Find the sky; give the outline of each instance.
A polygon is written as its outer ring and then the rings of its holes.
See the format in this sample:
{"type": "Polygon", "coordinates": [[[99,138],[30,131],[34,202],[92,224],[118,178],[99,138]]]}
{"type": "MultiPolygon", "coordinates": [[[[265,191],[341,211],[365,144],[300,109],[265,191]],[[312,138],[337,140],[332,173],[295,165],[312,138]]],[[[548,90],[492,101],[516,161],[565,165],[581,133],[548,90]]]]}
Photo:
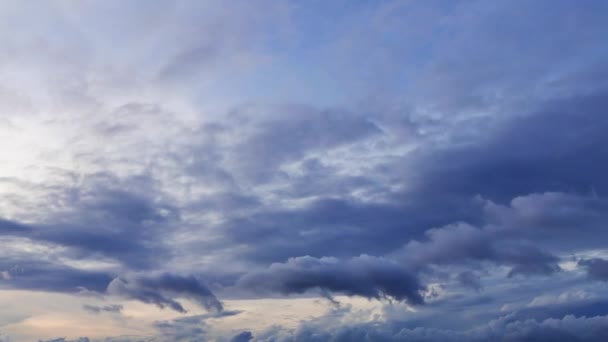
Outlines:
{"type": "Polygon", "coordinates": [[[0,342],[187,342],[462,341],[608,341],[608,139],[608,0],[405,0],[401,1],[179,0],[65,0],[29,1],[0,1],[0,342]]]}

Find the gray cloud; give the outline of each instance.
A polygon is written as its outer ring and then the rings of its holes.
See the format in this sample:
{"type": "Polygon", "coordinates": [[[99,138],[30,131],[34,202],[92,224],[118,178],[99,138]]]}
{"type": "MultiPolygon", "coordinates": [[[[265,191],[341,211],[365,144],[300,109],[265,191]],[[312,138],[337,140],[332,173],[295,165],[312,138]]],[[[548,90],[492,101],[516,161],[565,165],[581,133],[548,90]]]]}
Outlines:
{"type": "MultiPolygon", "coordinates": [[[[503,305],[518,303],[552,286],[564,289],[597,286],[591,280],[606,280],[606,260],[587,257],[587,251],[605,249],[608,205],[607,121],[606,4],[598,1],[555,1],[529,3],[466,1],[385,2],[360,4],[345,2],[305,4],[233,2],[115,2],[0,4],[0,113],[0,133],[3,137],[0,216],[2,288],[50,291],[108,293],[184,312],[176,298],[186,297],[211,310],[222,311],[222,304],[199,278],[175,274],[204,274],[228,298],[243,288],[263,296],[314,292],[389,299],[421,305],[424,285],[437,282],[444,290],[424,306],[437,318],[420,322],[425,327],[378,331],[373,324],[341,329],[302,332],[301,339],[418,339],[483,338],[503,339],[592,338],[580,326],[601,324],[601,319],[564,318],[576,308],[565,308],[557,322],[541,318],[493,321],[496,332],[463,333],[440,326],[453,324],[449,316],[473,307],[466,316],[483,323],[503,305]],[[558,264],[573,253],[590,279],[577,278],[578,270],[561,272],[558,264]],[[513,288],[496,295],[498,281],[513,288]]],[[[179,330],[182,322],[167,322],[167,337],[179,330]]],[[[201,340],[206,332],[193,324],[187,331],[201,340]]]]}
{"type": "Polygon", "coordinates": [[[537,247],[532,245],[505,241],[505,236],[497,236],[486,230],[477,228],[466,224],[457,224],[427,231],[428,241],[422,242],[414,241],[410,242],[398,253],[403,262],[414,267],[425,267],[432,264],[455,264],[473,261],[487,261],[512,266],[509,276],[517,274],[532,274],[536,273],[549,274],[559,270],[557,263],[559,258],[541,250],[537,247]]]}
{"type": "Polygon", "coordinates": [[[246,138],[235,147],[236,168],[242,177],[252,177],[259,180],[264,180],[277,172],[282,163],[300,159],[308,153],[323,150],[327,150],[361,140],[382,132],[375,124],[359,114],[336,110],[322,110],[300,106],[292,106],[281,108],[268,108],[277,112],[282,116],[265,120],[260,123],[252,122],[256,127],[252,135],[246,138]]]}
{"type": "Polygon", "coordinates": [[[132,274],[119,277],[114,279],[108,284],[107,290],[107,294],[119,296],[144,302],[154,304],[161,308],[167,307],[184,314],[187,310],[178,302],[173,298],[178,297],[184,297],[192,300],[207,310],[221,312],[223,309],[223,305],[215,296],[200,280],[193,276],[183,276],[167,273],[159,273],[157,274],[132,274]]]}
{"type": "Polygon", "coordinates": [[[268,269],[249,273],[239,279],[237,286],[261,292],[276,292],[284,294],[298,294],[315,289],[345,294],[351,296],[359,296],[378,299],[387,298],[402,301],[406,301],[411,304],[423,304],[423,299],[421,293],[423,289],[416,276],[393,261],[386,259],[362,255],[358,257],[345,260],[329,258],[298,257],[289,259],[286,263],[274,263],[268,269]]]}
{"type": "Polygon", "coordinates": [[[86,304],[84,306],[83,304],[83,309],[88,312],[95,314],[106,313],[121,313],[123,309],[123,305],[115,305],[117,304],[102,306],[98,306],[86,304]]]}
{"type": "Polygon", "coordinates": [[[253,340],[253,335],[252,333],[248,331],[244,331],[234,336],[230,341],[233,342],[248,342],[252,340],[253,340]]]}
{"type": "Polygon", "coordinates": [[[520,320],[508,315],[469,330],[459,330],[439,329],[420,327],[411,329],[407,328],[400,329],[388,324],[366,324],[338,326],[332,326],[323,321],[304,323],[295,332],[281,329],[276,329],[261,333],[255,341],[391,341],[423,341],[427,342],[440,341],[485,341],[489,340],[506,341],[595,341],[605,339],[608,333],[606,326],[607,316],[585,317],[564,316],[564,318],[540,320],[520,320]]]}
{"type": "Polygon", "coordinates": [[[117,259],[126,265],[136,268],[145,268],[150,267],[159,261],[151,257],[163,255],[165,247],[158,237],[163,234],[162,228],[179,218],[179,211],[169,204],[155,201],[150,197],[154,187],[153,181],[145,176],[122,179],[112,174],[96,174],[87,176],[72,184],[67,184],[54,190],[53,199],[48,204],[53,210],[43,213],[39,219],[32,223],[24,224],[14,221],[2,220],[0,227],[4,227],[5,235],[26,238],[35,242],[48,243],[69,247],[72,257],[83,257],[101,254],[106,257],[117,259]],[[140,187],[149,188],[145,194],[140,187]]]}
{"type": "Polygon", "coordinates": [[[187,341],[191,342],[198,341],[207,341],[214,336],[209,332],[210,328],[207,320],[212,319],[221,319],[221,318],[234,316],[239,314],[239,311],[228,311],[209,314],[183,317],[168,321],[158,321],[154,323],[154,327],[159,331],[160,335],[152,339],[154,341],[187,341]]]}
{"type": "MultiPolygon", "coordinates": [[[[466,144],[443,147],[423,147],[411,154],[370,170],[376,182],[366,180],[372,177],[361,177],[350,190],[363,190],[374,195],[374,189],[383,195],[364,201],[344,192],[337,198],[325,198],[324,189],[332,190],[331,186],[319,187],[316,193],[311,193],[316,181],[324,177],[334,185],[348,178],[333,176],[334,169],[302,168],[311,179],[300,184],[301,190],[294,190],[305,198],[318,195],[295,209],[278,209],[274,206],[260,206],[245,215],[230,215],[223,225],[229,242],[238,243],[246,247],[256,245],[246,257],[259,258],[263,261],[280,261],[295,255],[324,256],[328,246],[336,246],[339,239],[341,248],[332,248],[334,256],[345,257],[366,253],[381,255],[423,235],[425,230],[461,221],[476,225],[486,222],[520,230],[521,234],[534,240],[540,234],[544,240],[556,240],[552,247],[562,250],[558,240],[575,234],[574,225],[595,229],[606,219],[602,214],[605,200],[593,197],[590,193],[603,194],[602,153],[593,148],[603,141],[605,127],[601,113],[603,95],[595,94],[545,102],[536,112],[505,119],[487,135],[466,144]],[[404,186],[405,190],[391,191],[376,184],[377,179],[404,186]],[[546,149],[536,149],[534,141],[540,136],[547,140],[546,149]],[[574,137],[567,142],[557,133],[568,129],[574,137]],[[481,205],[473,199],[479,195],[496,205],[481,205]],[[550,122],[556,129],[546,133],[545,122],[550,122]],[[529,210],[538,210],[539,218],[530,217],[529,210]],[[511,202],[511,208],[505,209],[504,202],[511,202]]],[[[577,244],[600,244],[599,240],[578,240],[577,244]]]]}
{"type": "Polygon", "coordinates": [[[604,259],[600,258],[593,258],[591,259],[580,260],[578,263],[579,266],[583,266],[586,270],[588,275],[591,279],[603,281],[608,281],[608,261],[604,259]]]}
{"type": "Polygon", "coordinates": [[[481,289],[480,278],[476,274],[471,271],[465,271],[458,274],[456,279],[462,286],[476,290],[480,290],[481,289]]]}
{"type": "Polygon", "coordinates": [[[5,288],[59,292],[70,293],[78,293],[84,289],[98,293],[105,291],[106,286],[112,280],[112,276],[109,272],[99,271],[83,270],[68,266],[41,260],[25,260],[22,258],[0,258],[0,269],[5,270],[9,276],[4,279],[0,280],[1,284],[5,288]]]}
{"type": "MultiPolygon", "coordinates": [[[[116,342],[163,342],[176,341],[191,342],[208,341],[214,339],[221,341],[228,341],[228,337],[213,331],[212,327],[208,320],[215,320],[234,316],[240,314],[240,311],[235,311],[227,310],[222,312],[198,315],[186,316],[170,320],[160,321],[154,321],[153,326],[156,331],[155,335],[137,336],[125,336],[107,337],[99,339],[91,339],[87,337],[81,337],[80,339],[68,340],[64,338],[60,338],[44,341],[45,342],[87,342],[91,341],[116,342]]],[[[245,339],[248,332],[236,335],[237,341],[248,341],[251,339],[245,339]]]]}

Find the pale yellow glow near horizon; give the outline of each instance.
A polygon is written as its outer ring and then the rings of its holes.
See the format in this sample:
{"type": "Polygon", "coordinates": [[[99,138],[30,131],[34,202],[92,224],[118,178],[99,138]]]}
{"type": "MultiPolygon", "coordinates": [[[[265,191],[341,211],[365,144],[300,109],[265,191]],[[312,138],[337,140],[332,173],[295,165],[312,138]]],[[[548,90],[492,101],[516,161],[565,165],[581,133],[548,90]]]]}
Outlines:
{"type": "MultiPolygon", "coordinates": [[[[116,298],[103,300],[96,298],[53,293],[13,290],[0,290],[0,332],[18,342],[35,342],[41,339],[64,337],[70,339],[81,337],[98,338],[129,335],[142,337],[153,336],[159,332],[152,325],[158,321],[165,321],[207,313],[202,309],[187,300],[180,300],[188,310],[188,314],[181,314],[171,310],[163,310],[153,305],[132,301],[121,301],[116,298]],[[84,304],[100,306],[119,304],[124,307],[121,315],[103,313],[94,315],[82,309],[84,304]]],[[[301,322],[322,316],[331,310],[332,306],[328,301],[318,298],[275,298],[267,299],[224,300],[225,310],[240,311],[237,315],[220,318],[212,318],[205,321],[212,332],[230,334],[246,330],[257,332],[267,329],[274,325],[279,325],[289,329],[296,328],[301,322]]],[[[382,315],[382,303],[361,298],[336,297],[344,305],[349,305],[356,314],[349,318],[351,323],[368,320],[382,315]]]]}

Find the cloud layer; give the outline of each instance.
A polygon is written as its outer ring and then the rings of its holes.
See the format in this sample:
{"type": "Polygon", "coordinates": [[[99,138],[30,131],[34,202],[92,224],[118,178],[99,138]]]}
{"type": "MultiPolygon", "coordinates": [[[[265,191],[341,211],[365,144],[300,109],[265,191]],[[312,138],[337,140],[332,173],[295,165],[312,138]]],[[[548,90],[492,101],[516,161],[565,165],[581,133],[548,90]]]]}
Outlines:
{"type": "MultiPolygon", "coordinates": [[[[112,1],[23,3],[10,1],[0,5],[0,221],[0,292],[66,294],[81,301],[75,308],[97,318],[121,321],[125,327],[154,309],[166,316],[148,319],[144,340],[324,341],[355,340],[595,340],[605,338],[607,262],[608,189],[608,51],[604,42],[608,27],[608,4],[600,1],[448,1],[308,2],[136,1],[112,1]],[[243,318],[229,305],[239,300],[256,302],[246,310],[265,311],[264,300],[298,299],[329,298],[329,313],[294,324],[288,311],[270,328],[244,319],[243,326],[226,329],[224,323],[243,318]],[[372,314],[348,305],[360,298],[377,305],[372,314]]],[[[67,306],[56,317],[39,307],[12,312],[13,303],[0,304],[0,330],[22,334],[28,324],[75,315],[67,306]]],[[[22,339],[42,340],[55,337],[40,331],[22,339]]],[[[66,326],[65,340],[75,339],[66,326]]]]}

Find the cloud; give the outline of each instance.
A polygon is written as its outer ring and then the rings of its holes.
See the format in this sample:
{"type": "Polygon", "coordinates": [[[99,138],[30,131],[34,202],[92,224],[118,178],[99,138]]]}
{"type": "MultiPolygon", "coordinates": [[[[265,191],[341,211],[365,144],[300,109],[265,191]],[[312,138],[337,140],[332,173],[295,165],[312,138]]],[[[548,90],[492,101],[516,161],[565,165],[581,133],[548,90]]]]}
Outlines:
{"type": "Polygon", "coordinates": [[[253,340],[253,335],[252,333],[248,331],[244,331],[234,336],[230,341],[233,342],[248,342],[252,340],[253,340]]]}
{"type": "Polygon", "coordinates": [[[83,304],[83,309],[88,312],[95,314],[106,313],[121,313],[123,309],[123,305],[116,305],[116,304],[104,306],[97,306],[86,304],[84,306],[83,304]]]}
{"type": "Polygon", "coordinates": [[[155,202],[148,193],[142,193],[138,186],[153,187],[152,180],[145,177],[121,180],[110,174],[96,176],[86,180],[75,189],[71,189],[73,198],[67,210],[47,218],[48,222],[34,233],[32,238],[71,247],[83,254],[99,253],[115,258],[133,267],[144,268],[154,264],[152,254],[161,255],[164,247],[157,237],[162,234],[161,229],[178,217],[177,210],[168,204],[155,202]],[[117,188],[112,182],[121,183],[130,190],[117,188]]]}
{"type": "Polygon", "coordinates": [[[608,314],[608,310],[606,307],[607,302],[604,298],[588,297],[574,294],[574,295],[565,292],[557,298],[550,299],[548,298],[536,298],[524,308],[515,311],[513,314],[518,320],[528,320],[532,319],[540,321],[550,319],[561,318],[565,316],[570,315],[577,317],[589,317],[604,316],[608,314]]]}
{"type": "Polygon", "coordinates": [[[608,316],[584,317],[576,317],[569,315],[557,319],[553,318],[539,321],[531,319],[527,320],[518,320],[508,315],[468,330],[458,330],[427,328],[423,327],[413,328],[396,328],[390,324],[366,324],[335,326],[326,326],[324,321],[304,323],[295,331],[284,330],[279,328],[261,333],[257,341],[374,341],[418,341],[422,342],[447,341],[485,341],[489,340],[506,341],[595,341],[605,339],[608,335],[606,327],[608,316]]]}
{"type": "Polygon", "coordinates": [[[238,279],[237,286],[264,293],[299,294],[315,289],[344,294],[350,296],[359,296],[378,299],[385,298],[401,301],[405,301],[412,305],[423,304],[423,297],[420,293],[423,289],[416,276],[393,261],[364,255],[344,260],[333,258],[316,258],[308,256],[289,259],[286,263],[275,263],[265,270],[251,272],[238,279]]]}
{"type": "Polygon", "coordinates": [[[41,260],[30,260],[19,258],[15,259],[9,258],[0,258],[0,268],[7,269],[10,275],[9,279],[5,277],[0,280],[4,288],[50,291],[55,292],[72,293],[76,294],[84,289],[98,293],[103,292],[108,284],[112,279],[112,274],[103,271],[85,270],[41,260]]]}
{"type": "Polygon", "coordinates": [[[184,276],[167,273],[160,273],[156,274],[131,274],[115,278],[108,284],[107,289],[108,294],[136,300],[157,305],[158,307],[163,308],[167,307],[181,313],[187,313],[186,309],[178,302],[174,298],[179,297],[191,299],[199,305],[207,310],[221,312],[223,309],[223,305],[215,296],[200,280],[193,276],[184,276]]]}
{"type": "Polygon", "coordinates": [[[30,228],[24,225],[19,224],[19,223],[8,220],[0,219],[0,229],[5,233],[20,233],[27,232],[31,229],[30,228]]]}
{"type": "Polygon", "coordinates": [[[329,150],[342,146],[358,142],[383,132],[374,123],[358,113],[351,113],[343,110],[319,109],[302,106],[285,106],[274,108],[260,108],[267,111],[276,112],[275,116],[265,120],[256,120],[254,115],[246,117],[254,127],[253,132],[236,144],[234,152],[235,163],[233,168],[241,178],[252,178],[259,181],[266,181],[268,177],[275,176],[282,164],[290,161],[302,159],[308,153],[313,153],[317,151],[329,150]]]}
{"type": "Polygon", "coordinates": [[[604,259],[598,258],[588,259],[581,260],[577,263],[587,269],[586,270],[588,275],[592,280],[608,281],[608,261],[604,259]]]}
{"type": "Polygon", "coordinates": [[[462,272],[457,275],[457,280],[462,286],[473,289],[478,291],[480,290],[482,286],[481,287],[479,276],[478,276],[471,271],[464,271],[466,272],[462,272]]]}
{"type": "Polygon", "coordinates": [[[234,316],[239,314],[239,311],[231,311],[227,310],[222,312],[208,314],[183,317],[168,321],[158,321],[154,323],[154,326],[161,334],[152,340],[165,341],[207,341],[212,338],[213,334],[210,330],[210,326],[207,320],[212,319],[221,319],[221,318],[234,316]]]}
{"type": "Polygon", "coordinates": [[[430,265],[465,264],[472,262],[491,262],[501,265],[507,265],[512,266],[508,276],[519,274],[550,274],[559,270],[558,262],[559,258],[532,245],[520,242],[508,241],[509,236],[496,235],[484,228],[480,229],[467,224],[455,224],[445,227],[432,229],[426,232],[428,240],[423,242],[411,241],[396,253],[401,261],[414,268],[424,268],[430,265]]]}
{"type": "MultiPolygon", "coordinates": [[[[556,240],[575,234],[574,225],[583,225],[589,229],[600,226],[605,219],[602,208],[606,205],[601,196],[594,198],[591,193],[602,194],[604,178],[598,170],[603,167],[603,155],[594,148],[604,140],[605,121],[600,109],[605,98],[600,94],[574,95],[568,98],[546,100],[524,115],[504,118],[480,136],[473,137],[462,144],[424,144],[414,151],[399,158],[385,158],[378,164],[357,170],[360,177],[349,190],[333,197],[324,192],[333,190],[331,186],[314,186],[321,179],[334,185],[347,180],[346,176],[335,177],[335,173],[353,171],[344,169],[302,166],[299,170],[304,176],[297,174],[286,179],[290,186],[297,186],[290,180],[308,176],[299,189],[273,193],[282,196],[293,194],[292,201],[303,200],[296,208],[273,203],[266,206],[263,201],[241,216],[238,212],[226,214],[222,223],[226,245],[240,244],[245,258],[263,262],[278,262],[297,255],[324,256],[330,246],[335,257],[347,257],[362,254],[384,255],[413,239],[419,240],[428,229],[463,222],[476,226],[491,224],[518,229],[526,238],[535,239],[539,234],[548,244],[552,234],[554,242],[551,247],[560,250],[568,247],[556,240]],[[547,140],[544,149],[536,148],[539,137],[547,140]],[[557,132],[570,131],[568,140],[557,132]],[[474,199],[480,196],[487,201],[481,203],[474,199]],[[551,123],[552,129],[547,131],[546,123],[551,123]],[[583,168],[573,165],[590,165],[583,168]]],[[[577,248],[600,242],[577,238],[577,248]]],[[[317,159],[317,166],[332,162],[327,159],[317,159]]]]}
{"type": "Polygon", "coordinates": [[[6,220],[0,221],[0,229],[6,226],[6,236],[22,237],[36,242],[68,247],[70,256],[79,258],[102,255],[107,258],[116,259],[128,266],[139,269],[150,267],[159,261],[151,256],[162,256],[165,247],[158,237],[163,234],[162,228],[179,219],[178,210],[169,204],[154,200],[151,194],[155,192],[153,181],[145,176],[122,179],[111,173],[85,176],[74,184],[63,184],[54,189],[53,200],[47,204],[56,210],[43,212],[39,219],[27,224],[6,220]],[[141,187],[146,187],[149,192],[143,192],[141,187]]]}
{"type": "MultiPolygon", "coordinates": [[[[221,299],[239,296],[243,290],[255,297],[320,294],[329,297],[340,294],[420,304],[403,327],[379,331],[375,321],[365,325],[303,332],[302,339],[396,339],[401,330],[412,339],[455,336],[475,338],[452,329],[460,321],[484,323],[503,307],[520,307],[543,292],[573,289],[596,290],[606,278],[605,259],[592,258],[588,251],[605,249],[608,202],[607,158],[608,50],[602,47],[607,31],[605,2],[540,1],[526,4],[498,0],[490,4],[478,1],[288,3],[208,2],[107,2],[23,4],[0,3],[0,135],[3,139],[0,174],[0,287],[10,289],[114,295],[184,312],[180,298],[191,299],[210,311],[222,311],[221,299]],[[575,255],[579,268],[572,270],[569,255],[575,255]]],[[[497,330],[518,340],[546,332],[582,334],[565,326],[586,325],[578,316],[563,326],[531,310],[497,330]]],[[[170,336],[182,329],[203,340],[208,326],[169,321],[159,325],[170,336]]],[[[102,313],[117,308],[89,305],[85,310],[102,313]]],[[[561,308],[559,319],[583,309],[561,308]]]]}
{"type": "MultiPolygon", "coordinates": [[[[221,312],[198,315],[186,316],[169,320],[155,321],[152,325],[155,330],[155,334],[138,336],[136,335],[114,336],[108,336],[101,338],[96,338],[82,337],[78,339],[70,340],[63,338],[41,341],[42,342],[87,342],[91,341],[116,342],[164,342],[173,341],[194,342],[214,340],[224,341],[228,340],[227,334],[224,334],[213,329],[213,325],[209,321],[235,316],[241,313],[240,311],[228,310],[221,312]]],[[[235,341],[249,341],[246,337],[252,334],[248,332],[244,332],[234,337],[242,338],[235,341]]]]}
{"type": "Polygon", "coordinates": [[[600,176],[605,166],[602,162],[603,153],[594,148],[606,140],[602,133],[608,124],[601,110],[606,101],[605,90],[589,94],[575,94],[538,103],[534,110],[528,110],[526,115],[516,116],[496,121],[496,127],[487,128],[486,133],[471,139],[469,143],[422,151],[418,164],[419,171],[424,173],[423,180],[429,181],[423,183],[429,190],[455,194],[478,194],[491,200],[506,201],[518,196],[531,193],[553,192],[576,193],[590,193],[593,189],[602,193],[606,187],[606,181],[600,176]],[[598,167],[582,167],[594,164],[598,167]],[[559,132],[569,132],[565,136],[559,132]]]}

